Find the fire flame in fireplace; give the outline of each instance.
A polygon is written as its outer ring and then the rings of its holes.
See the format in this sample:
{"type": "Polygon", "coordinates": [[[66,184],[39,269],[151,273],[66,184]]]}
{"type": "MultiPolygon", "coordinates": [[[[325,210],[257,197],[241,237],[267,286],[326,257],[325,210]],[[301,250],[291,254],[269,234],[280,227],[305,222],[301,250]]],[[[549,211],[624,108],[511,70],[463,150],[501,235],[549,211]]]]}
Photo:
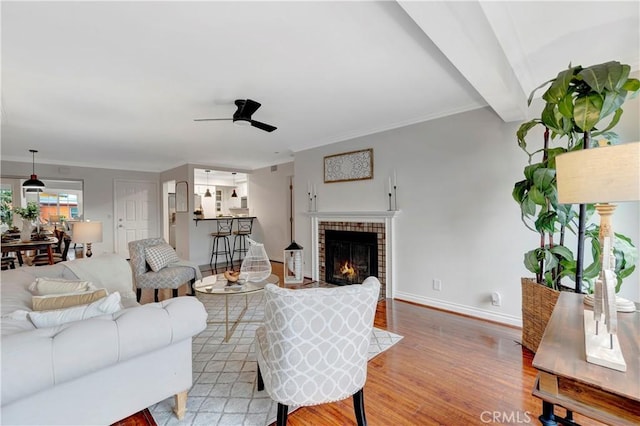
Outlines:
{"type": "Polygon", "coordinates": [[[345,261],[343,265],[341,266],[340,271],[343,275],[349,278],[353,278],[355,275],[355,269],[350,264],[348,261],[345,261]]]}

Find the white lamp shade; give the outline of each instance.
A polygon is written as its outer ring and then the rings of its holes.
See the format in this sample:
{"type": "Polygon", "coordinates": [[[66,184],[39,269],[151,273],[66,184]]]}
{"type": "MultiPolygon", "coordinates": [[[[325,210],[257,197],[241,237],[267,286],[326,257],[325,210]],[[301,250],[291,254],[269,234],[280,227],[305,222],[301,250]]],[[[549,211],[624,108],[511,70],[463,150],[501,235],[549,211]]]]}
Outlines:
{"type": "Polygon", "coordinates": [[[73,226],[72,235],[72,241],[75,243],[89,243],[102,242],[102,222],[75,222],[73,226]]]}
{"type": "Polygon", "coordinates": [[[583,204],[634,201],[640,200],[640,142],[632,142],[619,145],[599,147],[566,153],[556,157],[556,172],[558,196],[558,202],[565,204],[583,204]]]}

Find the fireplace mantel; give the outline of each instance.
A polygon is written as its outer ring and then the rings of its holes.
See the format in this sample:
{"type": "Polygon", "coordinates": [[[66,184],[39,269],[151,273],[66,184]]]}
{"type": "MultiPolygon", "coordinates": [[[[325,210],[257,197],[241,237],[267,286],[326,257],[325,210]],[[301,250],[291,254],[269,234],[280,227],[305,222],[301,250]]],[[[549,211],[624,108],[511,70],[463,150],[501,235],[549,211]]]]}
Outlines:
{"type": "Polygon", "coordinates": [[[393,291],[395,279],[394,220],[401,211],[313,211],[303,213],[310,218],[311,232],[311,275],[313,280],[320,281],[320,265],[319,252],[320,248],[319,239],[319,222],[373,222],[384,223],[386,243],[385,244],[385,266],[386,288],[385,294],[386,298],[393,298],[393,291]]]}
{"type": "Polygon", "coordinates": [[[381,219],[392,218],[399,214],[399,210],[395,211],[325,211],[327,212],[317,211],[305,212],[304,214],[313,218],[329,219],[334,220],[345,218],[349,220],[358,219],[376,218],[381,219]]]}

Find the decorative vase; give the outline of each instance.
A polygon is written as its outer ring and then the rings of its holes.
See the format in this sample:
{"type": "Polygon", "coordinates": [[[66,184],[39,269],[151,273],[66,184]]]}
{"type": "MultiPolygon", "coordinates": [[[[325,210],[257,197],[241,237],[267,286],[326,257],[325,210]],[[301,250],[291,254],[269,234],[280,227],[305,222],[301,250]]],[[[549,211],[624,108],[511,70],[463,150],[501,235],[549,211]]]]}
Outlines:
{"type": "Polygon", "coordinates": [[[20,234],[20,238],[22,242],[27,242],[31,241],[31,235],[33,227],[31,221],[23,218],[22,221],[22,228],[20,234]]]}

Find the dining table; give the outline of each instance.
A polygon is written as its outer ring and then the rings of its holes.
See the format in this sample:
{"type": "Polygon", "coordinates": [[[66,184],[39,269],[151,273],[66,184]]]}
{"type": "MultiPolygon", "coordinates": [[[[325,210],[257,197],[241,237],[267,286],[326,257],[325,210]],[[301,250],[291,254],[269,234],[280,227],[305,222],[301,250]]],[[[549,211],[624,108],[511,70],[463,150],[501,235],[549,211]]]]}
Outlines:
{"type": "Polygon", "coordinates": [[[21,241],[19,239],[15,240],[4,241],[0,244],[1,248],[2,254],[14,252],[18,253],[18,257],[22,251],[32,251],[45,250],[48,256],[49,264],[54,265],[53,250],[53,246],[58,243],[57,238],[53,237],[41,240],[21,241]]]}

